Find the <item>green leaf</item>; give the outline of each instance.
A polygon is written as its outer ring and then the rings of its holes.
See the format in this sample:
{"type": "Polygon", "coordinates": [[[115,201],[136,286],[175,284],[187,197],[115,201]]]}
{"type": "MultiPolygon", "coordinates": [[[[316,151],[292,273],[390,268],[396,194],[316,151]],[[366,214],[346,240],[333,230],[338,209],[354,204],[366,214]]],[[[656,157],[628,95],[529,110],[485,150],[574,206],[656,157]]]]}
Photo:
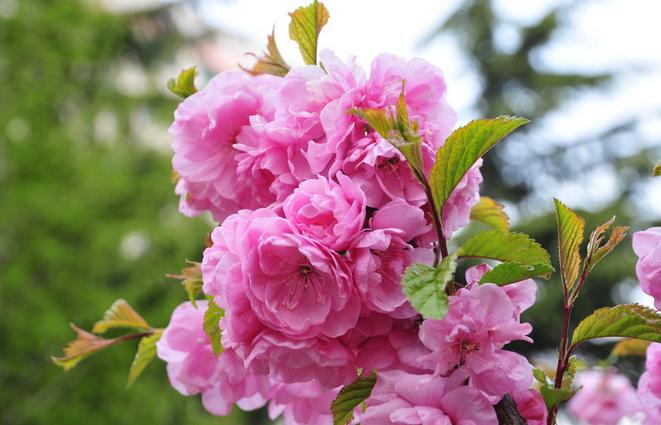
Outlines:
{"type": "Polygon", "coordinates": [[[202,291],[203,284],[201,270],[201,263],[197,262],[190,262],[192,266],[183,269],[180,275],[169,274],[165,276],[170,278],[180,280],[186,292],[191,303],[196,307],[196,299],[202,291]]]}
{"type": "Polygon", "coordinates": [[[533,375],[534,377],[539,383],[546,384],[548,383],[548,379],[545,372],[542,369],[535,367],[533,369],[533,375]]]}
{"type": "Polygon", "coordinates": [[[167,83],[168,89],[173,93],[185,99],[191,95],[197,92],[197,89],[194,82],[195,78],[197,75],[197,70],[195,66],[182,70],[176,79],[169,79],[167,83]]]}
{"type": "Polygon", "coordinates": [[[612,227],[616,217],[613,218],[596,228],[592,233],[590,237],[587,249],[588,254],[587,257],[591,261],[588,265],[588,270],[591,270],[623,240],[629,227],[623,226],[617,226],[613,227],[611,234],[605,244],[602,244],[605,232],[612,227]]]}
{"type": "Polygon", "coordinates": [[[540,267],[551,267],[550,257],[547,251],[529,236],[522,233],[506,233],[496,230],[477,233],[469,239],[458,251],[459,257],[475,257],[492,259],[504,262],[511,262],[540,267]]]}
{"type": "Polygon", "coordinates": [[[267,50],[260,56],[251,53],[249,54],[257,59],[256,63],[249,69],[240,66],[241,69],[253,75],[257,75],[268,74],[278,76],[284,76],[289,72],[290,67],[284,60],[275,41],[274,29],[271,34],[272,35],[267,36],[267,50]]]}
{"type": "Polygon", "coordinates": [[[540,386],[540,392],[543,398],[548,411],[550,412],[553,407],[557,404],[563,401],[566,401],[572,398],[575,393],[580,389],[576,388],[574,389],[568,388],[555,388],[551,386],[540,386]]]}
{"type": "Polygon", "coordinates": [[[376,383],[376,373],[366,376],[360,376],[352,383],[344,386],[340,391],[335,399],[332,403],[331,408],[333,415],[333,425],[345,425],[350,423],[353,417],[355,408],[357,407],[365,400],[369,397],[376,383]]]}
{"type": "Polygon", "coordinates": [[[661,176],[661,164],[657,164],[654,168],[652,172],[652,177],[661,176]]]}
{"type": "Polygon", "coordinates": [[[554,197],[558,230],[560,266],[563,283],[568,290],[572,289],[576,282],[580,271],[581,258],[579,252],[580,247],[584,237],[585,220],[554,197]]]}
{"type": "Polygon", "coordinates": [[[571,357],[568,367],[563,378],[563,384],[561,388],[554,388],[554,381],[548,377],[544,371],[538,368],[533,368],[533,376],[539,383],[540,392],[543,398],[548,411],[550,412],[555,405],[563,401],[569,400],[580,388],[573,385],[574,378],[576,370],[576,357],[571,357]]]}
{"type": "Polygon", "coordinates": [[[71,322],[70,326],[76,333],[77,338],[69,343],[63,350],[65,355],[60,357],[51,356],[52,361],[57,365],[63,368],[65,372],[77,365],[80,361],[93,354],[105,348],[118,342],[118,338],[109,339],[103,338],[79,328],[71,322]]]}
{"type": "Polygon", "coordinates": [[[409,116],[404,93],[405,85],[405,81],[402,81],[402,89],[396,105],[396,117],[395,119],[396,125],[400,133],[404,133],[410,129],[410,123],[409,116]]]}
{"type": "Polygon", "coordinates": [[[523,264],[516,262],[510,262],[497,265],[496,267],[484,274],[480,281],[481,284],[486,283],[493,283],[500,286],[518,282],[530,278],[539,277],[543,277],[547,278],[554,270],[550,265],[542,263],[538,263],[530,265],[523,264]]]}
{"type": "Polygon", "coordinates": [[[598,338],[611,337],[630,337],[655,342],[661,342],[661,312],[636,304],[625,304],[612,307],[607,307],[596,310],[589,316],[581,321],[574,331],[571,345],[575,346],[585,341],[598,338]]]}
{"type": "Polygon", "coordinates": [[[221,340],[220,319],[224,316],[224,310],[217,305],[213,300],[209,300],[207,309],[204,315],[204,325],[203,323],[204,330],[210,341],[215,354],[218,355],[223,351],[221,340]]]}
{"type": "Polygon", "coordinates": [[[352,108],[348,112],[359,117],[365,121],[371,128],[387,140],[397,134],[395,128],[395,121],[389,114],[386,108],[379,109],[369,108],[364,109],[352,108]]]}
{"type": "Polygon", "coordinates": [[[625,338],[617,343],[613,348],[611,352],[611,355],[619,357],[626,356],[645,356],[647,349],[652,342],[633,338],[625,338]]]}
{"type": "Polygon", "coordinates": [[[102,334],[110,329],[121,328],[133,328],[139,330],[146,330],[150,329],[150,325],[123,299],[117,299],[104,314],[103,319],[95,324],[92,330],[93,333],[102,334]]]}
{"type": "Polygon", "coordinates": [[[494,119],[481,119],[473,121],[453,132],[437,152],[436,159],[431,171],[430,180],[433,196],[437,211],[442,211],[444,205],[457,185],[477,160],[502,139],[516,129],[529,122],[526,118],[502,116],[494,119]]]}
{"type": "Polygon", "coordinates": [[[448,302],[446,290],[447,283],[451,281],[456,267],[456,253],[442,259],[437,268],[421,264],[413,264],[406,269],[402,279],[403,289],[405,294],[413,307],[425,318],[430,318],[441,319],[446,315],[448,302]]]}
{"type": "Polygon", "coordinates": [[[470,216],[470,220],[479,221],[505,233],[509,232],[509,220],[504,211],[504,207],[492,198],[485,196],[481,196],[479,202],[471,209],[470,216]]]}
{"type": "Polygon", "coordinates": [[[142,337],[138,345],[137,351],[129,371],[127,387],[130,387],[141,374],[147,366],[156,355],[156,343],[160,338],[163,332],[163,329],[155,329],[152,335],[142,337]]]}
{"type": "Polygon", "coordinates": [[[417,123],[411,123],[409,117],[404,94],[404,82],[402,82],[402,89],[396,105],[393,112],[392,108],[370,109],[372,108],[362,109],[352,108],[349,112],[363,119],[370,127],[401,152],[409,164],[413,173],[417,179],[426,185],[426,179],[425,175],[421,148],[422,140],[418,130],[417,123]]]}
{"type": "Polygon", "coordinates": [[[319,34],[324,25],[328,22],[329,16],[329,12],[323,4],[315,0],[313,3],[305,7],[301,7],[290,13],[291,21],[289,27],[289,34],[291,39],[295,41],[299,45],[299,49],[306,64],[312,65],[317,63],[317,47],[319,34]]]}

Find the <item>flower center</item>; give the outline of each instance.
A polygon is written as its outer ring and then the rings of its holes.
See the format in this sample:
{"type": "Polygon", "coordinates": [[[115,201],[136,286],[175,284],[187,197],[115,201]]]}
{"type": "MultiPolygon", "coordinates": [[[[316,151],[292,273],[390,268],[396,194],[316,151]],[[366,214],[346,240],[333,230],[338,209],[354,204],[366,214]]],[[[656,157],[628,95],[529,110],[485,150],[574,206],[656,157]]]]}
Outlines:
{"type": "Polygon", "coordinates": [[[397,156],[393,156],[384,160],[381,160],[378,166],[379,169],[384,169],[388,170],[393,171],[397,170],[399,166],[400,160],[397,156]]]}
{"type": "Polygon", "coordinates": [[[318,271],[308,264],[303,264],[298,267],[298,273],[287,283],[288,287],[287,295],[284,304],[287,308],[291,310],[297,307],[300,303],[304,295],[304,291],[310,290],[314,291],[314,302],[322,304],[326,302],[326,296],[322,278],[318,271]]]}

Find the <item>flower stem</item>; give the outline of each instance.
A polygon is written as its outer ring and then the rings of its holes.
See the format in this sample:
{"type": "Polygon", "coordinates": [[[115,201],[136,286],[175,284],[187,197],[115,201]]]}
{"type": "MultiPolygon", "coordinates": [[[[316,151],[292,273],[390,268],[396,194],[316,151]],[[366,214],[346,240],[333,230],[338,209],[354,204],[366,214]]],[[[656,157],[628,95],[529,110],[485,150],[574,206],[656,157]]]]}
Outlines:
{"type": "Polygon", "coordinates": [[[438,246],[435,250],[434,266],[437,266],[440,260],[448,256],[447,242],[443,231],[441,217],[440,213],[437,209],[433,197],[431,187],[426,179],[420,179],[429,203],[430,204],[432,219],[434,228],[437,235],[438,242],[438,246]]]}

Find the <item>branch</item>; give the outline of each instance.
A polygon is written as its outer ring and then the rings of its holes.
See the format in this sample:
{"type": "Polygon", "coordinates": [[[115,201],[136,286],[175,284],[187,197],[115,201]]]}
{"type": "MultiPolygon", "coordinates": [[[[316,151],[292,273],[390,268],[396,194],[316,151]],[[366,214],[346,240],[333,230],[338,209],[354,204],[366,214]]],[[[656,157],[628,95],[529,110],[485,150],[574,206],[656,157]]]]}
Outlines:
{"type": "Polygon", "coordinates": [[[515,404],[513,400],[509,395],[505,395],[500,402],[495,405],[495,409],[498,420],[498,425],[527,425],[528,423],[526,419],[522,417],[515,404]]]}

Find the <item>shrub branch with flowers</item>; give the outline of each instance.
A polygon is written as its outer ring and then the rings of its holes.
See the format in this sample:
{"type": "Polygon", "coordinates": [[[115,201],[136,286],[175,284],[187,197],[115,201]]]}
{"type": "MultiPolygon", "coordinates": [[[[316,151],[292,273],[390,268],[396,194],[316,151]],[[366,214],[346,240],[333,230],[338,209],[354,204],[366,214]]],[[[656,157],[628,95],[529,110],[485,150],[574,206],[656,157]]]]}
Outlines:
{"type": "MultiPolygon", "coordinates": [[[[184,99],[177,109],[172,127],[174,177],[182,214],[193,216],[207,211],[221,224],[212,231],[200,264],[194,262],[179,275],[190,299],[175,309],[166,328],[151,327],[125,300],[117,300],[90,332],[72,325],[77,336],[54,361],[67,370],[86,357],[118,342],[139,339],[138,350],[128,376],[131,385],[155,356],[166,362],[171,386],[184,395],[200,394],[205,408],[214,415],[227,415],[235,404],[244,411],[267,406],[271,418],[283,417],[286,425],[305,424],[554,424],[560,402],[570,400],[569,409],[588,424],[616,424],[624,415],[639,415],[649,424],[661,423],[661,343],[661,313],[636,304],[602,308],[582,320],[570,336],[570,315],[591,270],[623,240],[627,229],[610,220],[593,231],[582,256],[585,220],[556,199],[560,268],[564,296],[562,325],[556,371],[533,367],[526,357],[506,348],[511,341],[531,341],[531,324],[521,322],[521,313],[535,303],[536,279],[554,273],[549,253],[526,234],[510,232],[508,219],[498,202],[479,195],[481,157],[528,120],[512,116],[475,120],[453,132],[455,113],[445,100],[446,83],[440,70],[422,59],[406,60],[386,53],[375,57],[368,74],[351,58],[344,62],[328,49],[317,54],[318,37],[330,14],[318,1],[291,12],[290,37],[297,42],[306,66],[291,67],[285,62],[271,33],[266,49],[251,68],[217,74],[201,91],[195,87],[196,68],[185,70],[167,86],[184,99]],[[590,339],[625,336],[614,348],[613,357],[647,351],[647,369],[636,389],[612,367],[577,372],[576,348],[590,339]],[[494,228],[476,234],[451,253],[447,241],[472,219],[494,228]],[[456,276],[457,264],[470,258],[487,261],[467,269],[464,280],[456,276]],[[109,339],[100,335],[118,327],[135,331],[109,339]]],[[[634,249],[640,258],[637,271],[642,288],[661,304],[661,229],[655,228],[634,234],[634,249]]]]}

